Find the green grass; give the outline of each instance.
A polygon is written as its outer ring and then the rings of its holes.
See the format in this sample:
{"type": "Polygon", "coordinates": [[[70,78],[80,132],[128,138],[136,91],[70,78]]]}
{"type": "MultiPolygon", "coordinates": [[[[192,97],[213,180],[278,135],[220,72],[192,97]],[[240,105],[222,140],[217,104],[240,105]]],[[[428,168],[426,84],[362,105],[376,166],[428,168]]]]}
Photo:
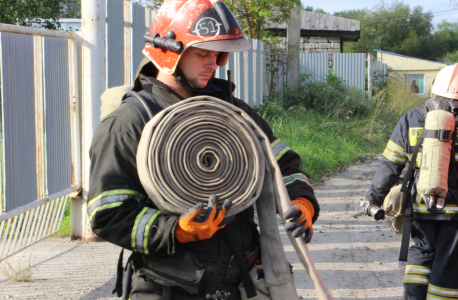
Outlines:
{"type": "Polygon", "coordinates": [[[275,135],[301,156],[302,163],[301,168],[311,176],[312,182],[320,181],[323,176],[353,162],[359,158],[381,153],[385,147],[390,135],[401,116],[410,109],[422,104],[426,100],[411,95],[398,80],[390,81],[387,85],[377,89],[371,101],[367,100],[364,94],[359,91],[352,90],[348,91],[342,88],[342,82],[338,80],[331,74],[327,84],[304,82],[300,91],[272,95],[265,101],[266,105],[256,108],[262,117],[270,124],[275,135]]]}
{"type": "Polygon", "coordinates": [[[70,236],[70,217],[71,203],[71,199],[68,199],[67,202],[65,209],[63,218],[61,224],[60,230],[55,234],[54,233],[53,237],[62,238],[66,238],[70,236]]]}
{"type": "Polygon", "coordinates": [[[312,181],[319,181],[322,176],[337,169],[344,164],[350,163],[361,157],[380,153],[384,148],[391,132],[392,126],[379,128],[375,130],[367,126],[371,118],[357,119],[339,119],[335,117],[329,117],[319,112],[312,110],[302,110],[304,111],[284,112],[284,116],[278,116],[267,118],[276,136],[301,156],[302,162],[302,169],[311,175],[312,181]]]}

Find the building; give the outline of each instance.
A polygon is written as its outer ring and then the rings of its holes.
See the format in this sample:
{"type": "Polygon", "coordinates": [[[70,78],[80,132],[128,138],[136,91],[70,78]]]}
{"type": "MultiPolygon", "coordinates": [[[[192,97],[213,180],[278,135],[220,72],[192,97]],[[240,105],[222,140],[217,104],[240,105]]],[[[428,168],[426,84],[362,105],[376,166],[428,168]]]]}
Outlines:
{"type": "MultiPolygon", "coordinates": [[[[360,21],[318,13],[302,10],[300,22],[301,26],[301,53],[343,53],[343,42],[355,42],[359,39],[361,31],[361,23],[360,21]]],[[[288,23],[287,22],[280,24],[272,24],[269,29],[280,36],[286,37],[288,23]]],[[[285,45],[282,47],[286,47],[286,38],[285,39],[285,45]]]]}
{"type": "Polygon", "coordinates": [[[60,22],[61,28],[58,30],[69,31],[82,31],[82,28],[81,19],[75,18],[74,19],[68,18],[61,18],[63,19],[59,19],[59,24],[60,22]]]}
{"type": "Polygon", "coordinates": [[[447,63],[431,61],[384,51],[374,49],[377,53],[377,60],[387,65],[387,76],[390,78],[401,78],[405,84],[405,88],[411,90],[413,94],[429,96],[432,86],[434,80],[441,69],[451,64],[447,63]]]}

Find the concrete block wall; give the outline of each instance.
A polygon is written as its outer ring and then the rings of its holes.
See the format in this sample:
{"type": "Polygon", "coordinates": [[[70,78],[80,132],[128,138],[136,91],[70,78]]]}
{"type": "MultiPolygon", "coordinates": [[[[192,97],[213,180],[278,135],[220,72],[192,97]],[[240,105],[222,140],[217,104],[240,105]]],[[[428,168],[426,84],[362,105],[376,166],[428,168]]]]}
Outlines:
{"type": "MultiPolygon", "coordinates": [[[[301,53],[342,53],[343,47],[339,37],[329,37],[313,36],[308,37],[301,37],[301,53]]],[[[282,38],[283,42],[280,47],[287,50],[287,45],[286,38],[282,38]]]]}

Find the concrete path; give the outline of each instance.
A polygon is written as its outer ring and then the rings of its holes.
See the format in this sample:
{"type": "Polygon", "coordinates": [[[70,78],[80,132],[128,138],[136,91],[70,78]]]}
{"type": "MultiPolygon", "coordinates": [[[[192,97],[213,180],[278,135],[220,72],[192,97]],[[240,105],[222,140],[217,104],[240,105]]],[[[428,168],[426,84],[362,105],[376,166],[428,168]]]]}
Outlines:
{"type": "MultiPolygon", "coordinates": [[[[319,272],[336,299],[402,299],[402,287],[403,271],[397,268],[397,259],[401,237],[391,233],[389,221],[378,223],[367,217],[360,215],[359,203],[369,186],[377,166],[378,160],[360,160],[345,172],[331,177],[324,184],[315,187],[317,197],[321,204],[322,211],[319,219],[314,225],[314,238],[309,246],[319,272]]],[[[121,249],[108,243],[90,243],[72,242],[67,239],[50,238],[10,258],[8,262],[16,268],[20,263],[23,268],[30,265],[35,268],[31,281],[23,283],[13,282],[0,273],[0,299],[106,299],[117,298],[111,292],[114,287],[117,261],[121,249]]],[[[294,274],[299,295],[304,299],[316,299],[313,284],[298,260],[286,234],[281,233],[289,261],[294,265],[294,274]]]]}

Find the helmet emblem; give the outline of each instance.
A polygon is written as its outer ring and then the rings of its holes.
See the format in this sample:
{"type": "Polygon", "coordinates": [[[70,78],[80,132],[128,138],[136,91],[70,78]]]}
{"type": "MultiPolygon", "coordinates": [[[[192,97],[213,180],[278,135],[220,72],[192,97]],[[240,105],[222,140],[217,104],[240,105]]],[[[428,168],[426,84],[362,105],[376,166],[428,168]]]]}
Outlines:
{"type": "Polygon", "coordinates": [[[216,19],[209,17],[204,17],[198,21],[194,29],[193,33],[205,39],[212,39],[220,35],[220,26],[223,25],[216,20],[216,19]]]}

